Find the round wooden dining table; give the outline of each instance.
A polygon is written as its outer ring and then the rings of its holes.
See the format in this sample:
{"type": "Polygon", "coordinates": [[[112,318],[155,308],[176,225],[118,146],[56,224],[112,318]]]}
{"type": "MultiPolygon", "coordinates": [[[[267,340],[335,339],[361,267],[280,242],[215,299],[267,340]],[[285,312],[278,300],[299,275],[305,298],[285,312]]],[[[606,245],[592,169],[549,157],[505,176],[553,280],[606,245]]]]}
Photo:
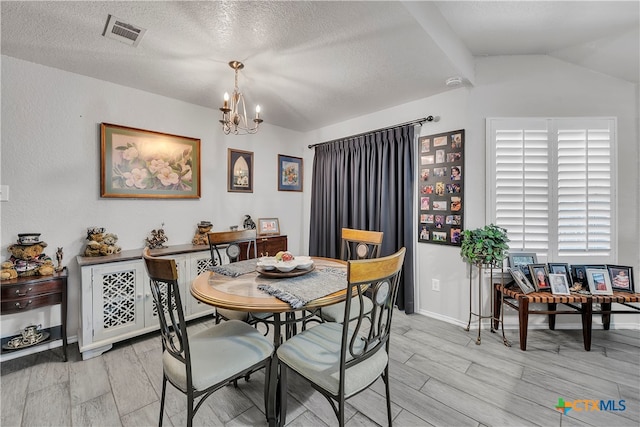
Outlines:
{"type": "MultiPolygon", "coordinates": [[[[191,293],[197,300],[216,307],[254,313],[270,313],[274,315],[264,322],[272,325],[274,345],[276,350],[281,343],[283,337],[281,332],[282,326],[286,327],[285,337],[289,337],[296,333],[297,328],[296,324],[304,320],[296,317],[296,312],[306,312],[308,317],[317,309],[344,301],[346,297],[346,288],[347,282],[345,276],[345,289],[341,290],[311,301],[302,307],[295,309],[289,304],[259,289],[258,285],[266,280],[258,271],[254,271],[234,277],[217,273],[213,271],[206,271],[197,276],[191,284],[191,293]]],[[[281,378],[278,358],[273,354],[269,374],[265,376],[268,386],[266,411],[268,421],[270,426],[279,425],[280,410],[284,410],[285,402],[277,402],[278,389],[281,378]]],[[[313,257],[315,270],[332,269],[341,269],[346,271],[348,265],[345,261],[334,259],[313,257]]],[[[271,277],[269,281],[276,281],[287,280],[287,277],[271,277]]],[[[318,278],[317,286],[323,286],[322,278],[318,278]]],[[[310,286],[316,286],[316,283],[309,283],[310,286]]]]}

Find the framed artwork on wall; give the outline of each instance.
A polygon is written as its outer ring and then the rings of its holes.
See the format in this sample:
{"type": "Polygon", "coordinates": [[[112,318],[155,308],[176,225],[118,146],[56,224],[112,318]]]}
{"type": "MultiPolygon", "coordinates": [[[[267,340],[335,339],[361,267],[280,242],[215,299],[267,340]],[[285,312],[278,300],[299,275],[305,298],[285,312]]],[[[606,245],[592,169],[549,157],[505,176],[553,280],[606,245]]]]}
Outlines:
{"type": "Polygon", "coordinates": [[[303,192],[303,159],[301,158],[278,154],[278,191],[292,191],[303,192]]]}
{"type": "Polygon", "coordinates": [[[464,222],[464,150],[465,130],[458,130],[450,132],[419,137],[418,200],[419,211],[418,242],[460,246],[464,222]]]}
{"type": "Polygon", "coordinates": [[[253,193],[253,152],[239,150],[228,148],[228,192],[253,193]]]}
{"type": "Polygon", "coordinates": [[[100,124],[101,143],[101,198],[159,198],[163,199],[178,198],[192,199],[201,197],[200,176],[200,139],[168,134],[106,123],[100,124]]]}

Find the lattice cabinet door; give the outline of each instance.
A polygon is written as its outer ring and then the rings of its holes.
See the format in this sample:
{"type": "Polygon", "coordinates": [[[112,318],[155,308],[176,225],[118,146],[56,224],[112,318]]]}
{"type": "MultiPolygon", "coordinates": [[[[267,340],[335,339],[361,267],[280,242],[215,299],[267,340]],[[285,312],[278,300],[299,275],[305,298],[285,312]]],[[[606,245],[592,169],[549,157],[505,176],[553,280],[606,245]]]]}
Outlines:
{"type": "MultiPolygon", "coordinates": [[[[145,274],[145,284],[144,288],[145,300],[145,327],[159,327],[158,317],[158,309],[153,299],[150,288],[148,275],[145,274]]],[[[178,274],[180,296],[182,300],[183,310],[186,316],[186,298],[189,294],[189,290],[186,286],[186,282],[185,278],[188,276],[185,270],[186,266],[185,255],[180,256],[173,255],[160,258],[172,258],[175,260],[178,274]]],[[[167,290],[166,284],[160,284],[160,291],[165,299],[167,290]]],[[[175,307],[176,301],[172,300],[172,307],[175,307]]]]}
{"type": "Polygon", "coordinates": [[[144,264],[140,261],[133,262],[113,263],[94,268],[92,280],[93,288],[93,342],[118,336],[144,328],[144,314],[144,264]]]}
{"type": "MultiPolygon", "coordinates": [[[[201,252],[191,253],[187,259],[189,276],[186,285],[186,291],[187,297],[185,298],[187,307],[187,315],[198,314],[215,311],[214,307],[199,301],[192,296],[190,292],[190,287],[193,280],[200,274],[209,270],[212,266],[211,255],[209,251],[201,252]]],[[[222,257],[226,257],[225,253],[222,257]]]]}

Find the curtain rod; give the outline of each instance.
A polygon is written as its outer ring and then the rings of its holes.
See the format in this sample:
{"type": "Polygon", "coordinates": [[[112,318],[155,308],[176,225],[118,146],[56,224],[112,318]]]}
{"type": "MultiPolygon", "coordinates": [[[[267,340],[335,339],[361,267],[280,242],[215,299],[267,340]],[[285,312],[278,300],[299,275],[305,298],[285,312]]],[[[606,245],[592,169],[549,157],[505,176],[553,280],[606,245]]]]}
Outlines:
{"type": "Polygon", "coordinates": [[[433,115],[425,117],[402,123],[396,125],[365,132],[335,139],[319,143],[308,145],[308,148],[314,148],[314,147],[331,143],[338,141],[343,140],[354,138],[372,133],[395,128],[411,124],[417,124],[421,125],[425,122],[438,121],[439,117],[435,118],[433,115]]]}

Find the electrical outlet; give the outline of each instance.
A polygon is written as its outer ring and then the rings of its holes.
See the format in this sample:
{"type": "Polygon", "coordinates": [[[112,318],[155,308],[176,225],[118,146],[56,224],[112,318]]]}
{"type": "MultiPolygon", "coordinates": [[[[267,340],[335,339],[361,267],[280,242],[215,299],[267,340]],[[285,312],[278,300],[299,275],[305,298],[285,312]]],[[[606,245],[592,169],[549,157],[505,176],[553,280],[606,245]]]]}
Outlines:
{"type": "Polygon", "coordinates": [[[432,279],[432,290],[435,291],[440,291],[440,283],[439,279],[432,279]]]}

